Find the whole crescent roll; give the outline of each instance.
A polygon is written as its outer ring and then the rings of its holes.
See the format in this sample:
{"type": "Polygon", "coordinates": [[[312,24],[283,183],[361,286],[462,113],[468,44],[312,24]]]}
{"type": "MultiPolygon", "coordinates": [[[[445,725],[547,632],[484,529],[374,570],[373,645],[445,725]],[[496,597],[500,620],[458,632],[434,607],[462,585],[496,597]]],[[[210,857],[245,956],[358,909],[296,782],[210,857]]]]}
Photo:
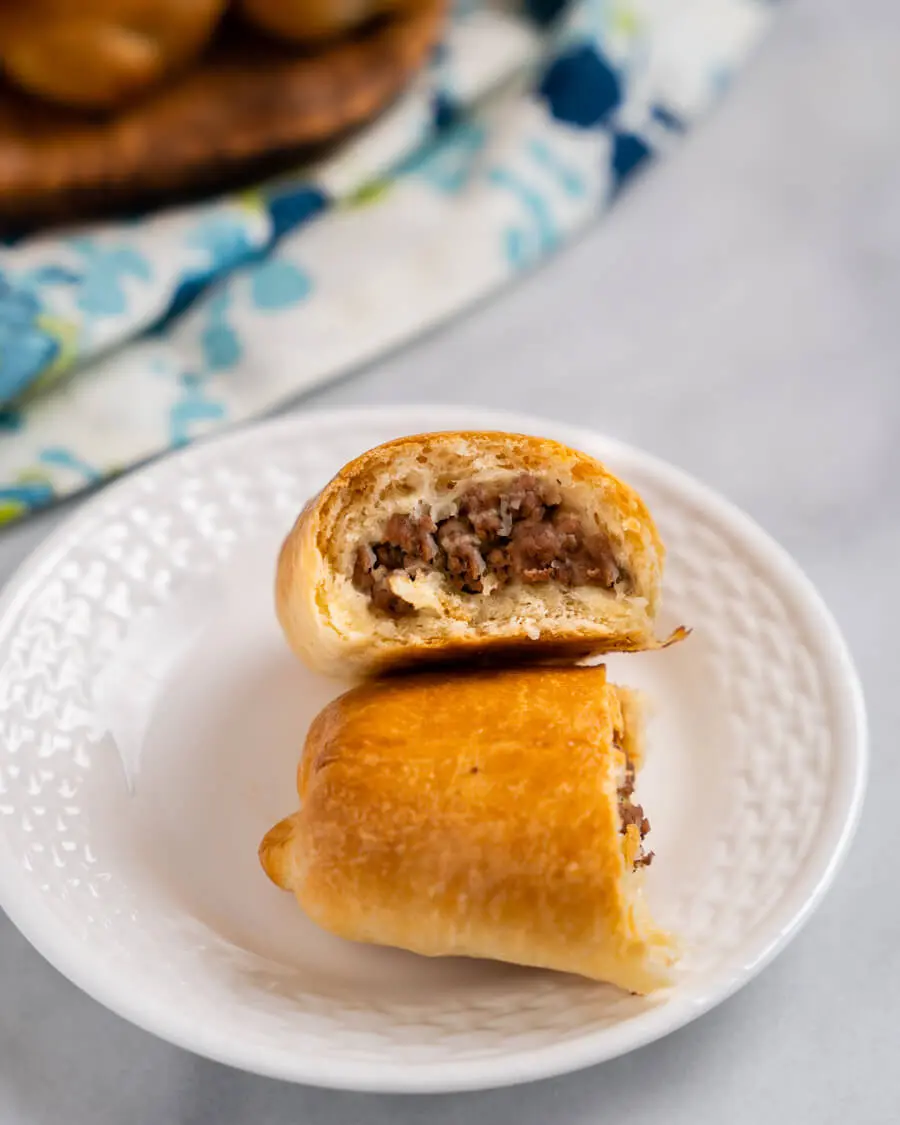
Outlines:
{"type": "Polygon", "coordinates": [[[291,648],[312,668],[332,675],[371,674],[429,659],[454,660],[480,655],[581,656],[597,652],[659,647],[652,628],[659,600],[665,549],[641,497],[592,457],[553,441],[524,435],[484,432],[451,432],[408,437],[377,447],[346,466],[305,508],[283,545],[277,571],[275,608],[291,648]]]}
{"type": "Polygon", "coordinates": [[[9,78],[20,87],[43,98],[74,107],[111,108],[124,103],[197,55],[208,42],[228,0],[33,0],[0,3],[0,61],[9,78]]]}
{"type": "Polygon", "coordinates": [[[644,994],[670,982],[676,957],[674,940],[655,926],[643,898],[644,869],[653,857],[643,844],[650,824],[633,798],[635,773],[642,761],[639,701],[629,691],[607,684],[603,667],[585,668],[527,668],[394,678],[357,687],[325,708],[310,727],[298,775],[301,810],[274,827],[261,842],[260,857],[265,871],[279,887],[292,891],[306,914],[324,929],[346,939],[403,948],[427,956],[469,956],[571,972],[644,994]]]}

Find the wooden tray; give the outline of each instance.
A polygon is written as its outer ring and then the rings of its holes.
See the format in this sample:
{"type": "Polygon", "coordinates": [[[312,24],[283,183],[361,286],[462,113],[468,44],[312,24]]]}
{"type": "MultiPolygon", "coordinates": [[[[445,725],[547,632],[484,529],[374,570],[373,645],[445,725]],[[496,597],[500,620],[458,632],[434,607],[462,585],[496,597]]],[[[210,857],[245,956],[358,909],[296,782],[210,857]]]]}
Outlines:
{"type": "Polygon", "coordinates": [[[426,60],[442,29],[446,0],[418,0],[412,8],[315,54],[301,54],[228,21],[204,58],[190,70],[125,111],[109,117],[86,118],[37,101],[0,82],[0,229],[7,234],[47,223],[72,221],[143,209],[238,185],[284,167],[359,127],[392,102],[426,60]]]}

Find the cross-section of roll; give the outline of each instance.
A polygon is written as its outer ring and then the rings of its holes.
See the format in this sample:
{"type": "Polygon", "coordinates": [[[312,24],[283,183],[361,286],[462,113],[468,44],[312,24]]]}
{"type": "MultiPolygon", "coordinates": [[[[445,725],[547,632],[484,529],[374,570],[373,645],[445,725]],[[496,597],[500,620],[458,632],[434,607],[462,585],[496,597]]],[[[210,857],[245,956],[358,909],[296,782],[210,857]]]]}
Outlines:
{"type": "Polygon", "coordinates": [[[325,708],[310,727],[298,774],[301,810],[272,828],[259,847],[264,870],[277,885],[293,892],[308,916],[323,928],[346,939],[397,947],[429,956],[470,956],[576,973],[644,994],[670,982],[675,960],[674,941],[655,926],[643,898],[644,869],[653,859],[643,840],[651,826],[634,797],[635,774],[641,763],[642,736],[639,702],[632,692],[607,684],[603,667],[488,669],[398,677],[358,686],[325,708]]]}
{"type": "Polygon", "coordinates": [[[314,669],[337,675],[370,674],[430,658],[469,658],[485,651],[543,657],[658,647],[653,630],[665,550],[641,497],[590,456],[549,440],[520,435],[484,432],[454,432],[405,438],[380,446],[347,465],[304,510],[282,548],[277,575],[277,614],[292,648],[314,669]]]}

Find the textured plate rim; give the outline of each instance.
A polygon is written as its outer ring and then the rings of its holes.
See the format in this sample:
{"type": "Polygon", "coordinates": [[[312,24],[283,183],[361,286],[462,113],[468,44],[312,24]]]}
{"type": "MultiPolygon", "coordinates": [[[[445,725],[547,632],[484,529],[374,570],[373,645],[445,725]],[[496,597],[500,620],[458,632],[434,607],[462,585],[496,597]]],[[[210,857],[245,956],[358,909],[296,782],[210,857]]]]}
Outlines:
{"type": "Polygon", "coordinates": [[[429,429],[488,428],[551,435],[574,446],[601,443],[609,460],[639,463],[643,471],[681,493],[730,532],[750,554],[764,557],[814,639],[817,660],[831,686],[837,759],[823,823],[794,888],[753,933],[753,956],[737,955],[699,985],[683,985],[665,1003],[627,1021],[554,1044],[481,1059],[399,1066],[299,1057],[229,1040],[215,1028],[196,1026],[189,1016],[130,992],[128,981],[105,971],[103,960],[73,946],[23,871],[0,851],[0,906],[20,932],[48,962],[84,992],[121,1017],[168,1042],[221,1063],[264,1076],[325,1088],[375,1093],[438,1093],[504,1087],[570,1073],[631,1052],[683,1027],[733,995],[764,969],[796,936],[823,900],[847,854],[860,818],[868,771],[868,728],[862,686],[844,637],[815,587],[791,556],[747,514],[715,491],[661,458],[592,430],[549,419],[471,406],[409,405],[314,409],[231,430],[155,461],[102,490],[68,518],[23,561],[0,596],[0,630],[33,586],[107,506],[130,491],[139,492],[143,478],[176,470],[179,464],[215,456],[218,449],[256,443],[262,434],[308,426],[310,422],[385,425],[416,433],[426,418],[429,429]]]}

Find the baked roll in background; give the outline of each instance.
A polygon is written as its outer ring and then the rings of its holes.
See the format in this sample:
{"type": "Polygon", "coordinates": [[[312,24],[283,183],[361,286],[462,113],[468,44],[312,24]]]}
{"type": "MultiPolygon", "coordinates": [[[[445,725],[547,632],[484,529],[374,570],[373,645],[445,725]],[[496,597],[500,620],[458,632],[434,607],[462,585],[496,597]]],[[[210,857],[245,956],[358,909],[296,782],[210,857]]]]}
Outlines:
{"type": "Polygon", "coordinates": [[[7,75],[25,91],[64,105],[94,109],[118,107],[144,91],[197,56],[210,39],[227,5],[227,0],[28,0],[0,3],[0,60],[7,75]]]}
{"type": "Polygon", "coordinates": [[[298,774],[301,810],[273,828],[260,845],[260,860],[273,882],[293,893],[308,916],[326,930],[346,939],[398,947],[428,956],[470,956],[576,973],[643,994],[669,983],[676,955],[672,939],[654,925],[642,896],[643,871],[652,858],[644,839],[650,825],[633,798],[634,778],[643,758],[639,700],[629,690],[607,684],[604,667],[486,670],[398,677],[358,686],[325,708],[310,727],[298,774]]]}
{"type": "Polygon", "coordinates": [[[304,510],[284,544],[278,564],[276,599],[278,617],[291,647],[312,668],[332,675],[373,674],[429,659],[464,659],[486,652],[498,655],[581,656],[597,652],[658,647],[653,631],[665,552],[652,518],[639,495],[590,456],[552,441],[530,436],[485,432],[453,432],[402,438],[372,450],[346,466],[304,510]]]}

